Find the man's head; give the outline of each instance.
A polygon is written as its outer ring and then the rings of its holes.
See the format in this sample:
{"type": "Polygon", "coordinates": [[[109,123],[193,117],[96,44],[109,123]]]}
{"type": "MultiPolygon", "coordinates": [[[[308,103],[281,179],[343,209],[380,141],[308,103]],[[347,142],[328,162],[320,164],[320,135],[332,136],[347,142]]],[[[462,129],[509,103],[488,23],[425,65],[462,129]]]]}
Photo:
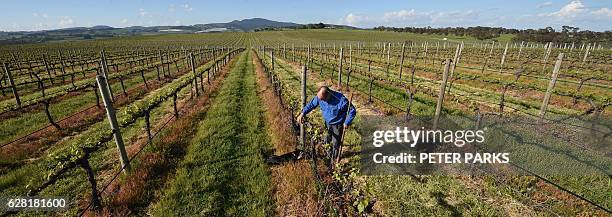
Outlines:
{"type": "Polygon", "coordinates": [[[320,100],[327,101],[328,101],[328,97],[329,97],[331,93],[329,87],[325,86],[320,86],[318,92],[317,91],[317,96],[320,100]]]}

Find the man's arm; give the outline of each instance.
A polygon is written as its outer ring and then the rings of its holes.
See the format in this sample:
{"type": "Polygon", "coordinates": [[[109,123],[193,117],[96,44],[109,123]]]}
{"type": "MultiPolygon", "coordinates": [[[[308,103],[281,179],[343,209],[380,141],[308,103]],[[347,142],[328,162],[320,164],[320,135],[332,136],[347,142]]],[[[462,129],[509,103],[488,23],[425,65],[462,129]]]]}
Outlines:
{"type": "Polygon", "coordinates": [[[349,108],[348,112],[348,116],[346,118],[344,123],[345,127],[349,126],[352,122],[356,115],[356,109],[347,99],[347,104],[349,108]]]}
{"type": "Polygon", "coordinates": [[[308,104],[306,104],[302,110],[302,111],[297,118],[297,121],[302,124],[304,115],[308,114],[310,112],[319,105],[319,101],[318,97],[315,96],[308,104]]]}
{"type": "Polygon", "coordinates": [[[305,115],[309,113],[315,108],[319,105],[319,101],[318,97],[315,96],[308,104],[306,104],[302,110],[302,114],[305,115]]]}

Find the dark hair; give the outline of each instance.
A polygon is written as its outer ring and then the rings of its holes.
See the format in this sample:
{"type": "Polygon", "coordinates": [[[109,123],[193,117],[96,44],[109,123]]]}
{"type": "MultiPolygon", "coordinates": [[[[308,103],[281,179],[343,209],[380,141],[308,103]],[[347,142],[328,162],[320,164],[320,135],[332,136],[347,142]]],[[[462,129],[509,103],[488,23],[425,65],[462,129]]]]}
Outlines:
{"type": "Polygon", "coordinates": [[[325,91],[320,94],[323,94],[320,96],[324,97],[324,100],[327,99],[331,92],[329,87],[325,86],[320,86],[318,91],[317,92],[317,96],[319,92],[321,92],[321,90],[323,90],[325,91]]]}
{"type": "Polygon", "coordinates": [[[320,86],[318,90],[319,92],[322,88],[323,89],[327,92],[330,92],[330,88],[327,86],[320,86]]]}

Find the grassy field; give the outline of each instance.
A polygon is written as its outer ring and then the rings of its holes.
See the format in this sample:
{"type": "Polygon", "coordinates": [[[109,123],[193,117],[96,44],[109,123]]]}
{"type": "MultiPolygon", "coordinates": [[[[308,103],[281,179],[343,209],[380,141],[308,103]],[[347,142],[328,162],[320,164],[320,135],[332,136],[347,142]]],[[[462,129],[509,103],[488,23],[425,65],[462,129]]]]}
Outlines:
{"type": "Polygon", "coordinates": [[[270,197],[271,193],[270,174],[267,166],[263,161],[262,156],[270,147],[270,140],[266,133],[261,110],[261,101],[256,93],[254,68],[251,60],[250,52],[246,52],[241,55],[221,88],[217,97],[213,102],[206,118],[202,121],[182,163],[177,171],[175,179],[170,182],[160,202],[154,206],[152,213],[157,216],[182,215],[229,216],[267,216],[273,213],[273,202],[270,197]]]}

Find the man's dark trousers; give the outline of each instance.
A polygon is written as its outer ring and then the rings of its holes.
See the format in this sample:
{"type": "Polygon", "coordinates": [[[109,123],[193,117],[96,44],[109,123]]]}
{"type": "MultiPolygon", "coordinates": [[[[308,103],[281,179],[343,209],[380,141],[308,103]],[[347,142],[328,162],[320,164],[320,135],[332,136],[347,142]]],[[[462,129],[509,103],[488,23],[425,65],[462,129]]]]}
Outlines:
{"type": "Polygon", "coordinates": [[[329,156],[332,163],[333,163],[340,153],[338,152],[340,151],[341,139],[344,128],[342,123],[334,125],[328,125],[326,126],[327,130],[326,142],[327,144],[331,144],[331,148],[329,152],[328,153],[328,158],[329,156]]]}

